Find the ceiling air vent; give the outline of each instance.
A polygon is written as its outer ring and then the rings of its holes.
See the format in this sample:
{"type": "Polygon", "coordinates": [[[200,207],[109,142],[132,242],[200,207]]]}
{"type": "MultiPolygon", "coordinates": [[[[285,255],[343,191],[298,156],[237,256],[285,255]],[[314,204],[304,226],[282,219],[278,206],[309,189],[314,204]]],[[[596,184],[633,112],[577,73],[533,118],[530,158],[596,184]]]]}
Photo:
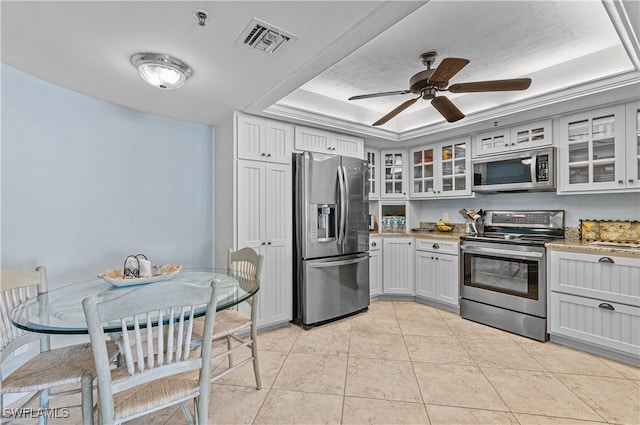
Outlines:
{"type": "Polygon", "coordinates": [[[277,51],[287,43],[294,40],[298,37],[279,28],[253,18],[252,20],[239,37],[237,41],[251,48],[263,51],[269,54],[275,53],[277,51]]]}

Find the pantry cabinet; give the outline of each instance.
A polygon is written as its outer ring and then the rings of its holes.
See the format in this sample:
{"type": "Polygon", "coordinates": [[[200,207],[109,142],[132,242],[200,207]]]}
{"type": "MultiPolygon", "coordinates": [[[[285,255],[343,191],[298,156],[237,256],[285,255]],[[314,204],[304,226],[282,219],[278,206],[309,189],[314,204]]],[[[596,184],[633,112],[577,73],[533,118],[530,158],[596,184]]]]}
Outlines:
{"type": "Polygon", "coordinates": [[[264,257],[260,284],[258,312],[258,327],[265,328],[289,322],[292,318],[292,269],[293,265],[292,240],[292,172],[291,159],[294,127],[289,124],[239,113],[235,113],[214,128],[214,190],[216,194],[214,206],[214,267],[226,267],[227,249],[252,248],[264,257]]]}
{"type": "Polygon", "coordinates": [[[629,358],[640,364],[640,284],[640,259],[615,256],[599,253],[577,253],[551,250],[549,254],[549,277],[551,294],[550,298],[549,331],[553,341],[556,337],[561,342],[577,342],[583,345],[629,358]]]}
{"type": "Polygon", "coordinates": [[[473,157],[475,157],[519,150],[532,149],[553,144],[552,133],[552,120],[545,120],[536,122],[523,124],[512,127],[493,130],[475,135],[473,139],[473,157]]]}
{"type": "Polygon", "coordinates": [[[383,290],[384,294],[397,295],[413,295],[413,274],[414,270],[413,263],[413,238],[409,237],[385,237],[383,240],[383,290]]]}
{"type": "Polygon", "coordinates": [[[465,138],[416,148],[410,151],[411,166],[410,187],[410,197],[417,198],[463,197],[471,195],[470,142],[470,138],[465,138]]]}
{"type": "Polygon", "coordinates": [[[295,126],[295,149],[299,151],[307,151],[360,158],[364,158],[364,142],[362,138],[309,127],[299,126],[295,126]]]}
{"type": "Polygon", "coordinates": [[[560,137],[558,149],[558,168],[559,174],[558,193],[592,192],[632,189],[639,187],[637,181],[638,144],[637,139],[637,109],[634,122],[633,112],[627,112],[624,105],[594,110],[560,118],[560,137]],[[628,134],[624,124],[629,120],[628,126],[636,129],[636,138],[632,137],[632,129],[628,134]],[[629,163],[628,157],[636,157],[635,165],[629,163]]]}
{"type": "Polygon", "coordinates": [[[455,309],[459,308],[458,292],[459,260],[457,242],[437,240],[421,240],[417,239],[415,245],[415,295],[442,305],[455,309]]]}
{"type": "Polygon", "coordinates": [[[407,162],[406,156],[407,156],[406,150],[381,150],[381,192],[380,197],[384,199],[406,199],[408,194],[407,191],[406,174],[405,170],[407,162]]]}
{"type": "Polygon", "coordinates": [[[378,298],[383,292],[382,280],[383,276],[382,238],[378,237],[370,237],[369,248],[369,266],[370,288],[370,299],[378,298]]]}

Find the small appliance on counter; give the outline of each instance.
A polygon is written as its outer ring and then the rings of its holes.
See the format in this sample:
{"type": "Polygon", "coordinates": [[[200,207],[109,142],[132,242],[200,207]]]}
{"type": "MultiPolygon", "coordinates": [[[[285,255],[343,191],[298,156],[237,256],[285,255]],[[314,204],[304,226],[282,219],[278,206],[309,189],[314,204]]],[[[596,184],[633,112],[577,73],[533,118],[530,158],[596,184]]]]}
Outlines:
{"type": "Polygon", "coordinates": [[[479,210],[477,213],[473,210],[469,210],[463,209],[458,210],[465,220],[465,233],[469,235],[481,235],[484,233],[484,229],[483,210],[479,210]]]}

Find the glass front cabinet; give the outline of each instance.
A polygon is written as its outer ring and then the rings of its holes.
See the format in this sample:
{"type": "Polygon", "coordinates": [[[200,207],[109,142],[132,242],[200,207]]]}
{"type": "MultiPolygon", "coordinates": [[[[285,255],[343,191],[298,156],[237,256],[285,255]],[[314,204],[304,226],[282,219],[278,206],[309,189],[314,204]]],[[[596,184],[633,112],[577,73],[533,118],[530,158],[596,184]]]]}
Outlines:
{"type": "Polygon", "coordinates": [[[625,156],[635,156],[637,165],[637,109],[635,119],[636,135],[633,143],[629,144],[624,143],[629,138],[625,134],[625,105],[597,110],[560,118],[560,129],[559,158],[558,162],[559,172],[558,192],[567,192],[613,190],[625,189],[637,182],[637,171],[627,176],[627,167],[625,163],[625,156]],[[630,148],[627,154],[627,144],[630,148]]]}
{"type": "Polygon", "coordinates": [[[626,176],[627,180],[626,185],[629,188],[640,188],[640,102],[634,102],[626,105],[626,125],[627,129],[626,148],[626,156],[627,160],[626,169],[626,176]]]}
{"type": "Polygon", "coordinates": [[[411,172],[410,197],[415,198],[456,197],[471,195],[470,150],[470,138],[466,138],[415,148],[410,151],[411,165],[411,172]]]}
{"type": "Polygon", "coordinates": [[[381,167],[381,193],[380,197],[390,199],[397,198],[406,199],[407,194],[405,179],[406,150],[381,150],[380,155],[382,160],[381,167]]]}
{"type": "Polygon", "coordinates": [[[373,149],[365,149],[365,157],[368,161],[369,175],[369,200],[375,200],[379,199],[380,195],[380,191],[379,187],[380,183],[379,177],[379,173],[380,151],[373,149]]]}

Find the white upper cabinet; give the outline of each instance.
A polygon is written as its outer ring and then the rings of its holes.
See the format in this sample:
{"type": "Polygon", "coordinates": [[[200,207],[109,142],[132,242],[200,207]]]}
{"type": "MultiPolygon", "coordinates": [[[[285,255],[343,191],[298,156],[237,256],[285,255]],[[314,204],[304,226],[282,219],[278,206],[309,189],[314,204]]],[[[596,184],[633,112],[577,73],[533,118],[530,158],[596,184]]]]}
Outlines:
{"type": "Polygon", "coordinates": [[[412,149],[410,155],[411,162],[410,179],[410,198],[418,198],[457,197],[471,196],[471,173],[469,147],[470,143],[469,138],[460,139],[412,149]]]}
{"type": "Polygon", "coordinates": [[[378,200],[380,196],[380,151],[375,149],[365,149],[365,158],[368,162],[369,174],[369,200],[378,200]]]}
{"type": "Polygon", "coordinates": [[[628,129],[625,128],[625,120],[627,112],[624,105],[594,110],[560,118],[560,137],[558,151],[559,184],[558,193],[593,192],[632,189],[639,187],[637,183],[638,141],[637,104],[635,114],[629,112],[628,129]]]}
{"type": "Polygon", "coordinates": [[[380,150],[381,162],[381,188],[380,197],[386,199],[407,199],[406,178],[406,150],[380,150]]]}
{"type": "Polygon", "coordinates": [[[553,144],[552,133],[552,120],[546,120],[537,122],[524,124],[512,127],[495,130],[475,135],[473,141],[473,157],[493,154],[511,151],[532,149],[553,144]]]}
{"type": "Polygon", "coordinates": [[[626,105],[626,126],[627,130],[626,143],[626,155],[627,161],[626,168],[627,188],[640,188],[640,102],[634,102],[626,105]]]}
{"type": "Polygon", "coordinates": [[[293,125],[276,121],[240,114],[237,117],[237,159],[262,160],[272,162],[287,164],[291,162],[291,154],[293,150],[293,125]]]}
{"type": "Polygon", "coordinates": [[[354,157],[359,158],[364,158],[364,142],[362,138],[353,136],[336,133],[314,128],[299,126],[295,126],[295,149],[301,151],[306,151],[354,157]]]}

